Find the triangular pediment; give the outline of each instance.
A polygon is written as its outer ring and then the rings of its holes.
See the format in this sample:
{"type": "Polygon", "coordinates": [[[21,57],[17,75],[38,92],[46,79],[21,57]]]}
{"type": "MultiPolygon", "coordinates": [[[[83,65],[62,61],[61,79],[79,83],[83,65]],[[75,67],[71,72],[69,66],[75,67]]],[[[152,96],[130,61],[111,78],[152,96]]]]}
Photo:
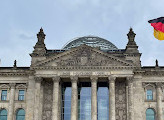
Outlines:
{"type": "Polygon", "coordinates": [[[112,55],[104,52],[96,48],[91,47],[86,45],[82,45],[76,48],[72,48],[72,49],[59,54],[55,56],[50,57],[36,64],[35,66],[134,66],[133,64],[124,60],[120,59],[119,58],[112,55]]]}

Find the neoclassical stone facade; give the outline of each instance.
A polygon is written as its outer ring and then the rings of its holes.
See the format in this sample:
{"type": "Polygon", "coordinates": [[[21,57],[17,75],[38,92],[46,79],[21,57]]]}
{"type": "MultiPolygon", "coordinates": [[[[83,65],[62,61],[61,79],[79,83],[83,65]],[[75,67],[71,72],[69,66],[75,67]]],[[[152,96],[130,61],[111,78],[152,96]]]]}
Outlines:
{"type": "Polygon", "coordinates": [[[163,114],[164,108],[164,67],[158,65],[158,60],[155,66],[150,66],[142,67],[140,61],[141,53],[139,53],[137,44],[134,39],[136,35],[131,28],[127,35],[128,37],[128,42],[125,49],[119,49],[109,41],[95,36],[89,36],[77,38],[67,44],[60,50],[48,50],[44,44],[45,36],[42,27],[37,35],[38,41],[34,47],[34,51],[30,54],[31,58],[31,63],[30,67],[18,67],[15,60],[14,67],[0,67],[0,93],[1,97],[0,102],[0,119],[5,120],[164,120],[163,114]]]}

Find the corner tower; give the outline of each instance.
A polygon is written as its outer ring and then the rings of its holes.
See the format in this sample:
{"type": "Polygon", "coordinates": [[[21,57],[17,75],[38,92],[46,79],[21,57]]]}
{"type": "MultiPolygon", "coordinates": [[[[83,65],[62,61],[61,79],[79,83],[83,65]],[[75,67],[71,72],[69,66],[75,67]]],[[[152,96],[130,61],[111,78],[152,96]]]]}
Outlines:
{"type": "Polygon", "coordinates": [[[32,56],[31,65],[35,64],[35,63],[40,61],[46,59],[45,55],[46,53],[46,47],[44,42],[46,34],[45,36],[43,29],[41,28],[37,35],[38,40],[35,46],[34,47],[34,51],[30,54],[31,58],[32,56]]]}
{"type": "Polygon", "coordinates": [[[127,33],[128,38],[128,42],[126,47],[124,55],[125,55],[126,60],[131,60],[137,67],[141,67],[141,60],[140,62],[141,53],[139,53],[138,47],[135,41],[135,35],[136,35],[131,27],[130,30],[128,34],[127,33]]]}

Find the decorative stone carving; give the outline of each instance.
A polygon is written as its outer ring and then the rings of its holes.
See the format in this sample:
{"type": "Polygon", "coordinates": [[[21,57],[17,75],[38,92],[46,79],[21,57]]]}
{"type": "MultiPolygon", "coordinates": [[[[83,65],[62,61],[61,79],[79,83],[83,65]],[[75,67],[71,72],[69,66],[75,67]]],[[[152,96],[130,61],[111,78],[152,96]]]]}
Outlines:
{"type": "Polygon", "coordinates": [[[53,82],[60,82],[60,77],[58,76],[56,76],[52,78],[53,82]]]}
{"type": "Polygon", "coordinates": [[[70,78],[72,83],[78,82],[78,76],[71,76],[70,78]]]}
{"type": "Polygon", "coordinates": [[[9,83],[10,88],[15,88],[16,83],[9,83]]]}
{"type": "Polygon", "coordinates": [[[65,59],[62,59],[58,62],[56,63],[60,66],[80,66],[78,65],[83,66],[107,66],[105,65],[112,66],[114,65],[117,66],[121,64],[117,61],[109,59],[111,58],[104,57],[104,56],[94,52],[90,49],[81,49],[71,55],[67,57],[69,58],[65,59]]]}
{"type": "Polygon", "coordinates": [[[51,81],[46,81],[44,82],[43,91],[44,91],[43,96],[43,115],[42,119],[45,120],[52,120],[52,107],[53,95],[52,97],[53,93],[53,82],[51,81]]]}
{"type": "Polygon", "coordinates": [[[126,86],[125,82],[117,82],[115,83],[116,87],[115,91],[116,95],[116,120],[127,120],[126,112],[127,110],[126,105],[127,107],[126,102],[126,86]]]}
{"type": "Polygon", "coordinates": [[[143,84],[142,82],[142,85],[145,91],[146,89],[146,88],[150,86],[151,87],[154,89],[156,88],[156,83],[148,83],[144,82],[143,84]]]}
{"type": "Polygon", "coordinates": [[[69,51],[64,52],[58,55],[47,59],[40,62],[33,66],[39,66],[37,67],[46,66],[80,66],[129,66],[134,67],[133,63],[126,61],[114,56],[103,52],[97,49],[90,47],[86,45],[83,45],[76,48],[74,48],[69,51]]]}
{"type": "Polygon", "coordinates": [[[18,84],[17,86],[16,84],[16,89],[27,89],[27,85],[25,84],[18,84]]]}
{"type": "Polygon", "coordinates": [[[35,82],[41,83],[43,79],[42,77],[35,77],[35,82]]]}
{"type": "Polygon", "coordinates": [[[91,76],[90,78],[91,82],[97,82],[98,80],[98,76],[91,76]]]}
{"type": "Polygon", "coordinates": [[[112,82],[112,83],[116,81],[116,77],[114,76],[110,76],[108,77],[109,83],[112,82]]]}
{"type": "Polygon", "coordinates": [[[0,89],[9,89],[10,88],[9,84],[1,84],[0,87],[0,89]]]}

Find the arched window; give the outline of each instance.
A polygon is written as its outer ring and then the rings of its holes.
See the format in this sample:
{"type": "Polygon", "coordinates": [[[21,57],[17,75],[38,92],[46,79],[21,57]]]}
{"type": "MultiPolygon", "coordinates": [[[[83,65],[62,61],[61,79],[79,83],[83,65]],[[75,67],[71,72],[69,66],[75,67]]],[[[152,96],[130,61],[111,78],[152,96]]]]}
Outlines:
{"type": "Polygon", "coordinates": [[[16,120],[25,120],[25,113],[24,109],[18,109],[17,113],[16,114],[16,120]]]}
{"type": "Polygon", "coordinates": [[[0,109],[0,120],[7,120],[7,110],[6,109],[2,109],[1,111],[0,109]]]}
{"type": "Polygon", "coordinates": [[[150,108],[149,107],[146,111],[146,120],[155,120],[155,113],[154,109],[150,108]]]}

